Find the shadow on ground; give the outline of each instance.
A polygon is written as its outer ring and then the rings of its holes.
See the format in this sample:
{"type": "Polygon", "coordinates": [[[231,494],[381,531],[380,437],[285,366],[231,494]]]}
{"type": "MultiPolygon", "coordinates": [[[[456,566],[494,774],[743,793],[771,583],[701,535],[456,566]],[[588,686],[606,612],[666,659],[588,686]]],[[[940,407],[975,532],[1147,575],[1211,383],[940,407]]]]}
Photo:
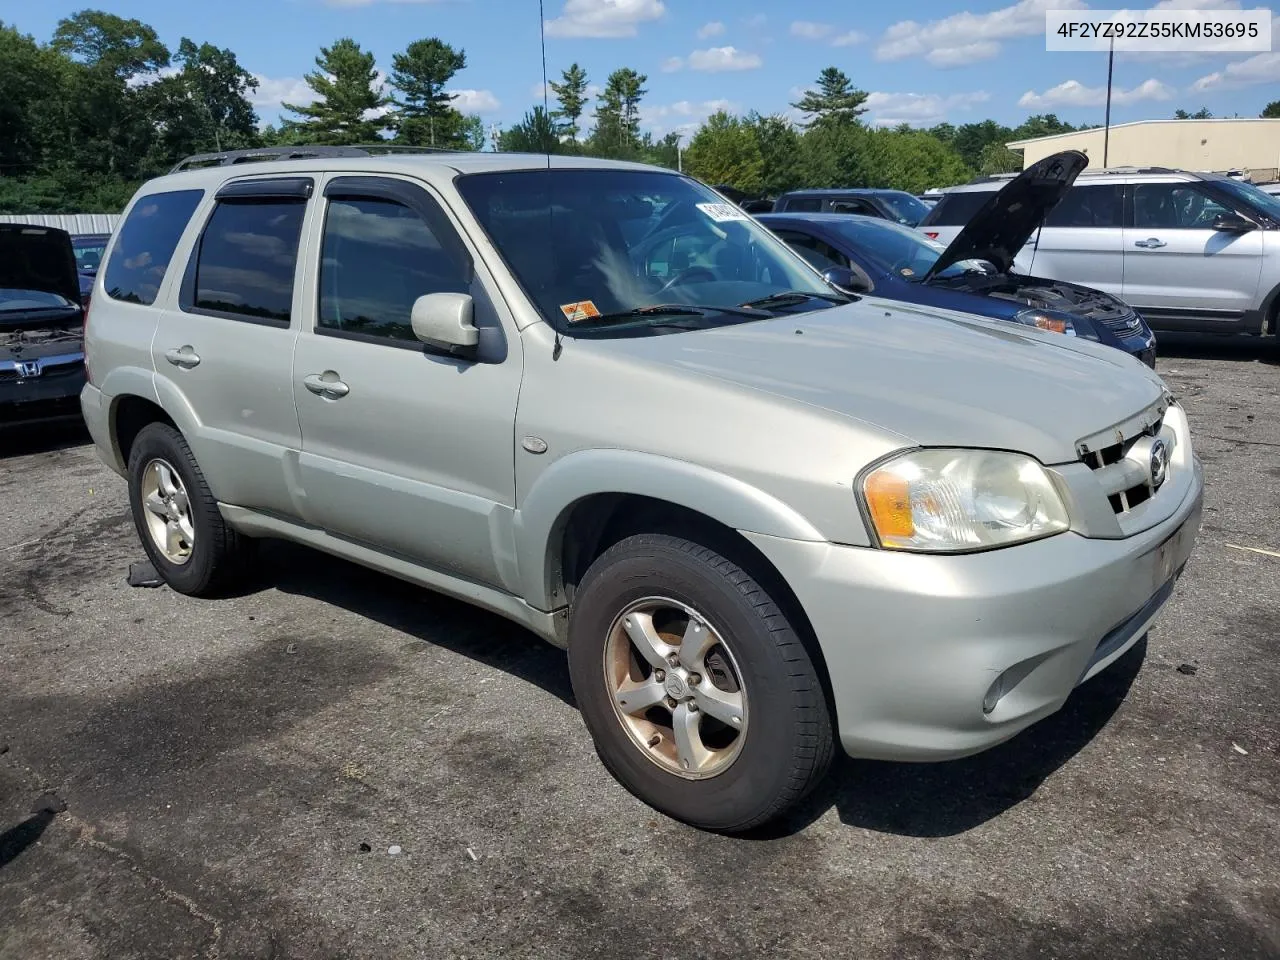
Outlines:
{"type": "Polygon", "coordinates": [[[92,441],[82,419],[56,420],[45,423],[34,423],[9,426],[0,421],[0,459],[38,454],[85,445],[92,441]]]}
{"type": "Polygon", "coordinates": [[[1209,359],[1248,362],[1255,361],[1270,365],[1280,365],[1280,344],[1275,337],[1264,339],[1255,336],[1239,335],[1221,335],[1163,332],[1156,334],[1158,347],[1157,372],[1160,372],[1160,361],[1183,359],[1209,359]]]}
{"type": "Polygon", "coordinates": [[[56,816],[51,810],[41,810],[16,826],[0,833],[0,870],[18,857],[28,848],[37,842],[56,816]]]}

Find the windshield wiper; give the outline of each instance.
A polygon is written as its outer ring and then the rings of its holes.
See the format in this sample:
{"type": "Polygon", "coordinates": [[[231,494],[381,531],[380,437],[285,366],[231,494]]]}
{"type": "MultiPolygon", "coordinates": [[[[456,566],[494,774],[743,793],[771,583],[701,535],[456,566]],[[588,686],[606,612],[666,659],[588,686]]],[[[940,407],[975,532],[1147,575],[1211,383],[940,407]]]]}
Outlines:
{"type": "Polygon", "coordinates": [[[572,328],[584,328],[615,323],[624,323],[630,320],[641,320],[651,317],[702,317],[710,313],[727,313],[754,319],[762,319],[757,311],[728,306],[712,305],[699,306],[682,304],[659,304],[637,307],[629,310],[607,313],[577,321],[572,324],[572,328]]]}
{"type": "Polygon", "coordinates": [[[746,308],[765,309],[799,304],[811,299],[820,299],[836,304],[844,304],[850,302],[849,298],[834,294],[799,291],[783,291],[741,304],[740,306],[746,308]]]}

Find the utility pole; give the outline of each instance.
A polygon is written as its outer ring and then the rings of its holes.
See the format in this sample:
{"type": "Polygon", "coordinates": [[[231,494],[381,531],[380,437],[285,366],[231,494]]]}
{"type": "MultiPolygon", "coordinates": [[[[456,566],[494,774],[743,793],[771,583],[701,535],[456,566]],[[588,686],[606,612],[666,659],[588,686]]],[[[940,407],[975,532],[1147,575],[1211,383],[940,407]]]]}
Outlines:
{"type": "Polygon", "coordinates": [[[1103,169],[1107,167],[1108,163],[1109,143],[1109,134],[1112,92],[1112,83],[1114,59],[1114,35],[1110,42],[1106,99],[1106,105],[1104,133],[1103,169]]]}

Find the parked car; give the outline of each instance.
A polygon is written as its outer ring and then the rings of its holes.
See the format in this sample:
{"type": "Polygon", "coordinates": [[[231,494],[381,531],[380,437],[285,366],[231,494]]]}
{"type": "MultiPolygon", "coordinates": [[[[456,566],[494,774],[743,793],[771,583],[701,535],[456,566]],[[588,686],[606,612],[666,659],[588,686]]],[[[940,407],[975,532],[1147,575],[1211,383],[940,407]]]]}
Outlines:
{"type": "Polygon", "coordinates": [[[1280,196],[1280,182],[1261,184],[1258,189],[1267,194],[1273,196],[1280,196]]]}
{"type": "Polygon", "coordinates": [[[1139,640],[1170,595],[1197,538],[1203,483],[1184,411],[1153,372],[1098,344],[958,314],[844,296],[753,218],[691,178],[647,166],[584,158],[472,153],[369,157],[348,146],[310,160],[193,159],[139,189],[111,243],[93,295],[83,412],[102,458],[123,476],[141,544],[167,584],[186,595],[213,595],[242,569],[253,537],[289,538],[496,611],[567,650],[574,696],[605,766],[638,797],[675,817],[714,830],[745,830],[783,814],[823,777],[837,740],[853,756],[924,760],[964,756],[1002,742],[1046,715],[1139,640]]]}
{"type": "Polygon", "coordinates": [[[852,271],[850,291],[1030,325],[1115,346],[1154,367],[1156,355],[1155,337],[1134,309],[1109,294],[1071,283],[1015,274],[1007,251],[1020,249],[1028,236],[1067,190],[1087,161],[1083,154],[1051,157],[1036,164],[994,196],[995,202],[985,206],[947,247],[907,227],[879,219],[838,214],[769,214],[758,219],[822,272],[835,268],[852,271]]]}
{"type": "Polygon", "coordinates": [[[827,213],[850,213],[876,217],[913,227],[920,223],[930,208],[919,199],[906,191],[883,189],[827,189],[823,190],[799,190],[785,193],[775,200],[773,212],[827,213]]]}
{"type": "Polygon", "coordinates": [[[71,238],[79,276],[82,302],[87,304],[93,285],[93,279],[99,269],[110,235],[106,234],[95,234],[91,235],[76,235],[71,238]]]}
{"type": "Polygon", "coordinates": [[[84,316],[70,237],[64,230],[36,225],[0,223],[0,424],[8,425],[40,420],[80,417],[79,395],[84,384],[83,328],[84,316]]]}
{"type": "MultiPolygon", "coordinates": [[[[1086,170],[1015,256],[1018,272],[1080,283],[1109,293],[1132,305],[1154,329],[1276,335],[1280,321],[1280,196],[1270,195],[1252,185],[1219,175],[1157,168],[1117,168],[1093,172],[1086,170]]],[[[985,178],[949,190],[918,227],[926,236],[947,243],[1011,178],[985,178]]]]}

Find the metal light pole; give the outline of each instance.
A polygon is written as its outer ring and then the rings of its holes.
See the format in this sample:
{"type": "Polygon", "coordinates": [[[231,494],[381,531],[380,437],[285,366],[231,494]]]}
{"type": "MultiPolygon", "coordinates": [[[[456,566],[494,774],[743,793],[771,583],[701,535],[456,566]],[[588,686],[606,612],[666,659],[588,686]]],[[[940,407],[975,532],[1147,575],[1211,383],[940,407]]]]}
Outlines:
{"type": "Polygon", "coordinates": [[[1106,97],[1106,109],[1105,116],[1103,166],[1104,170],[1108,166],[1109,136],[1112,90],[1112,81],[1114,61],[1114,37],[1112,37],[1110,43],[1106,97]]]}

